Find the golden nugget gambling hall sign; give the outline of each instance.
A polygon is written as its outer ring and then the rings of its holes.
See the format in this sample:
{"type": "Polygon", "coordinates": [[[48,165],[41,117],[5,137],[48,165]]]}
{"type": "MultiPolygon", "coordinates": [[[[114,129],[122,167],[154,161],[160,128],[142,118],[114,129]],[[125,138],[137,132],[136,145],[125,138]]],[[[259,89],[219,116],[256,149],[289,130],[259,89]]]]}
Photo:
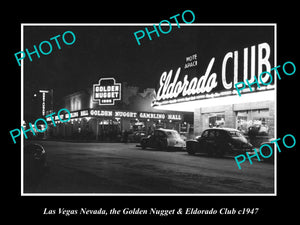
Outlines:
{"type": "Polygon", "coordinates": [[[99,103],[99,105],[114,105],[116,100],[121,100],[121,83],[116,83],[115,79],[113,78],[101,78],[98,84],[94,84],[93,87],[93,101],[98,101],[99,103]]]}
{"type": "MultiPolygon", "coordinates": [[[[111,110],[89,109],[86,109],[82,110],[69,112],[72,119],[76,119],[84,117],[99,117],[118,118],[122,118],[143,119],[149,119],[166,120],[170,120],[179,121],[183,120],[183,114],[181,113],[169,113],[149,112],[127,111],[111,110]]],[[[64,119],[69,118],[69,114],[67,113],[62,113],[60,116],[61,119],[64,119]]],[[[59,120],[59,116],[55,116],[53,120],[59,120]]],[[[51,121],[51,119],[47,117],[47,121],[51,121]]]]}

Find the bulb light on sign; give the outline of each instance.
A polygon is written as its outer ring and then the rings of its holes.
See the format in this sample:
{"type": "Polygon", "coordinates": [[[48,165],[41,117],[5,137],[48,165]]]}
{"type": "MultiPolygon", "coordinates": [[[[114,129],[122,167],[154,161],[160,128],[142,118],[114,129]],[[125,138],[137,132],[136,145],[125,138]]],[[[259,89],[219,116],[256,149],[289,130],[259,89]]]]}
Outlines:
{"type": "Polygon", "coordinates": [[[98,84],[94,84],[93,87],[93,101],[98,101],[99,103],[99,105],[114,105],[116,100],[121,100],[121,83],[116,83],[115,79],[113,78],[101,78],[98,84]]]}

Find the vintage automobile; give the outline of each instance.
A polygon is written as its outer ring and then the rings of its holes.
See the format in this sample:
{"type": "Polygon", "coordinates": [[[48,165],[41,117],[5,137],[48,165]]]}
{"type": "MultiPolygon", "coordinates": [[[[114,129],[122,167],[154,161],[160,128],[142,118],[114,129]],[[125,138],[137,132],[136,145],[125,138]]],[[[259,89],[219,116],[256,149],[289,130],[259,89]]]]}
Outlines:
{"type": "Polygon", "coordinates": [[[194,140],[188,140],[186,143],[186,147],[188,154],[192,155],[196,153],[205,153],[209,155],[214,156],[221,157],[225,155],[230,154],[234,155],[243,154],[246,152],[253,152],[252,145],[248,141],[244,135],[238,130],[230,128],[209,128],[211,129],[204,130],[201,136],[198,137],[194,140]]]}
{"type": "Polygon", "coordinates": [[[181,149],[185,147],[185,141],[181,138],[179,134],[176,130],[166,129],[157,129],[150,135],[141,139],[141,145],[142,149],[146,149],[147,147],[159,149],[157,150],[168,150],[174,148],[181,149]]]}
{"type": "Polygon", "coordinates": [[[47,168],[47,156],[46,152],[44,148],[41,144],[35,143],[29,143],[24,146],[24,179],[25,185],[29,186],[32,185],[40,180],[44,174],[47,168]]]}
{"type": "MultiPolygon", "coordinates": [[[[262,161],[261,159],[261,161],[270,163],[274,163],[274,161],[275,149],[278,147],[275,147],[275,143],[270,143],[275,140],[276,140],[275,138],[271,138],[269,139],[265,142],[261,143],[261,146],[266,144],[270,146],[272,149],[273,154],[271,154],[271,156],[267,158],[263,158],[263,160],[261,156],[262,161]]],[[[266,147],[260,149],[262,155],[266,156],[270,155],[270,149],[266,147]]]]}
{"type": "Polygon", "coordinates": [[[136,131],[128,135],[128,142],[134,143],[138,143],[140,142],[142,138],[146,136],[146,132],[144,131],[136,131]]]}

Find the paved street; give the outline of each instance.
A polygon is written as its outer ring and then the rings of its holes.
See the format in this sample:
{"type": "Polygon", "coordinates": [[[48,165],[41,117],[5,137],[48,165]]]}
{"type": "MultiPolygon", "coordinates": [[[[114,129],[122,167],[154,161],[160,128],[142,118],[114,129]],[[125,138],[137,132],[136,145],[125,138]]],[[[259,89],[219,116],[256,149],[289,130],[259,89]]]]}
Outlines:
{"type": "Polygon", "coordinates": [[[24,193],[142,193],[234,193],[274,193],[274,165],[255,161],[252,166],[247,162],[241,164],[243,170],[239,170],[233,157],[219,158],[214,158],[203,155],[190,156],[185,151],[157,151],[153,149],[149,149],[143,150],[132,143],[81,143],[46,141],[40,141],[47,152],[49,168],[37,185],[24,188],[24,193]]]}

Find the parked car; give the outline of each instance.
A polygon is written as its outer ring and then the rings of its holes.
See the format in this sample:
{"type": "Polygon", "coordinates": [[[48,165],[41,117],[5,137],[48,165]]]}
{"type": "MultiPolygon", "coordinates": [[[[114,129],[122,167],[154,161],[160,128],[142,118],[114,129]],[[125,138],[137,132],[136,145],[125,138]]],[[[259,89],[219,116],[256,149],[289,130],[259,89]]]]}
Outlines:
{"type": "Polygon", "coordinates": [[[181,138],[179,134],[176,130],[164,129],[158,129],[153,132],[153,134],[141,139],[141,145],[142,149],[144,149],[148,147],[153,148],[155,148],[159,150],[166,150],[172,148],[177,148],[181,149],[185,147],[185,141],[181,138]]]}
{"type": "Polygon", "coordinates": [[[201,136],[197,136],[195,140],[188,140],[186,143],[187,152],[192,155],[196,153],[205,153],[216,156],[220,157],[226,154],[235,154],[233,155],[243,154],[246,152],[253,152],[252,147],[253,147],[243,134],[238,130],[230,128],[212,128],[204,131],[201,136]]]}
{"type": "Polygon", "coordinates": [[[24,179],[25,185],[29,186],[35,184],[43,175],[46,170],[47,166],[47,159],[46,152],[43,146],[39,144],[35,143],[29,143],[24,146],[24,179]]]}
{"type": "MultiPolygon", "coordinates": [[[[262,161],[270,163],[274,163],[274,158],[275,150],[278,148],[274,146],[277,145],[273,142],[272,144],[271,141],[277,140],[275,138],[271,138],[265,142],[261,143],[261,146],[265,144],[268,144],[272,149],[272,153],[270,157],[269,158],[265,158],[261,157],[260,158],[262,161]]],[[[261,155],[262,153],[265,157],[266,156],[270,155],[270,149],[266,146],[261,149],[261,155]]]]}
{"type": "Polygon", "coordinates": [[[179,133],[181,138],[185,141],[187,140],[188,133],[186,132],[181,132],[179,133]]]}
{"type": "Polygon", "coordinates": [[[137,131],[133,132],[134,133],[128,135],[128,142],[139,143],[143,137],[146,137],[146,132],[144,131],[137,131]]]}

